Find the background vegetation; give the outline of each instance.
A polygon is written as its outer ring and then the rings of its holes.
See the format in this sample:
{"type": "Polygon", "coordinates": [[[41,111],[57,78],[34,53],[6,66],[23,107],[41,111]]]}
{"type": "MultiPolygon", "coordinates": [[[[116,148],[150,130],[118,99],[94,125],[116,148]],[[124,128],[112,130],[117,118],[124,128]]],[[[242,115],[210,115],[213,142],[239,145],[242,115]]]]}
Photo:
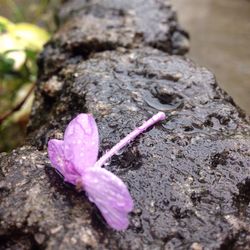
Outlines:
{"type": "Polygon", "coordinates": [[[58,6],[59,0],[43,0],[39,1],[25,0],[1,0],[0,21],[0,151],[8,151],[24,143],[25,135],[25,131],[33,99],[33,94],[34,84],[36,80],[37,69],[36,60],[39,53],[42,49],[44,44],[49,40],[51,33],[56,29],[56,23],[54,17],[54,13],[56,6],[58,6]]]}

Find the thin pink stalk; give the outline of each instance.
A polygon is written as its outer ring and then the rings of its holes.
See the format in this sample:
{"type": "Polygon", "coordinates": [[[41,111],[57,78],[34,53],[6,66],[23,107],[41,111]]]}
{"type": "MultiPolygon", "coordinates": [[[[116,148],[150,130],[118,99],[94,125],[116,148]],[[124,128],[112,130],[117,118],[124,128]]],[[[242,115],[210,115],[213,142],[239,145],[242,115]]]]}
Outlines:
{"type": "Polygon", "coordinates": [[[133,140],[140,134],[148,128],[156,123],[165,119],[166,117],[164,113],[163,112],[159,112],[151,118],[142,125],[134,130],[113,147],[106,153],[95,163],[95,167],[100,167],[106,163],[112,156],[118,152],[127,145],[133,140]]]}

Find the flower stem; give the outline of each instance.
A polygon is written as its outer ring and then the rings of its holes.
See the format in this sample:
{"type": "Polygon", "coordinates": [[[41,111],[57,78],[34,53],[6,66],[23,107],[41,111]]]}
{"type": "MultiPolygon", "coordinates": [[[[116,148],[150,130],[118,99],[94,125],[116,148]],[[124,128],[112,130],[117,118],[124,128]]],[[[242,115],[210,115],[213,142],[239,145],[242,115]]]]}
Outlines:
{"type": "Polygon", "coordinates": [[[112,156],[118,152],[133,140],[140,134],[148,128],[154,124],[165,119],[166,117],[164,113],[163,112],[159,112],[151,118],[133,131],[129,134],[113,147],[106,153],[95,163],[95,167],[100,167],[106,163],[112,156]]]}

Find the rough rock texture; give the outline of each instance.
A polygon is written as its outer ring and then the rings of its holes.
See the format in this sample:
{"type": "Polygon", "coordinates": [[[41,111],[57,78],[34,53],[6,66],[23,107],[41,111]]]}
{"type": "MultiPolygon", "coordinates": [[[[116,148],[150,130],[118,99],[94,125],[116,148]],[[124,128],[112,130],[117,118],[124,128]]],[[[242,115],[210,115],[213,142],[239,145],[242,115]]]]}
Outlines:
{"type": "Polygon", "coordinates": [[[44,61],[39,64],[42,69],[44,64],[51,66],[41,70],[42,74],[51,75],[61,69],[67,63],[69,57],[74,57],[79,60],[86,58],[93,52],[118,49],[118,47],[135,48],[146,44],[172,54],[183,54],[187,52],[189,48],[188,34],[184,30],[180,28],[177,22],[175,13],[172,9],[169,0],[131,0],[127,1],[119,0],[76,0],[72,1],[67,1],[59,13],[59,20],[64,23],[58,31],[45,51],[44,61]]]}
{"type": "Polygon", "coordinates": [[[78,0],[68,1],[60,12],[59,16],[65,23],[54,39],[59,39],[66,50],[78,50],[83,52],[85,48],[87,54],[96,48],[93,45],[93,41],[98,45],[106,46],[106,49],[113,49],[119,46],[126,47],[133,47],[145,44],[149,45],[170,53],[179,54],[183,54],[188,51],[189,44],[187,38],[187,33],[180,28],[177,22],[175,12],[173,11],[169,0],[146,0],[148,1],[140,0],[127,1],[119,0],[101,0],[103,1],[94,0],[86,1],[78,0]]]}
{"type": "MultiPolygon", "coordinates": [[[[63,54],[64,58],[60,66],[47,63],[53,53],[58,56],[63,47],[60,43],[56,44],[52,41],[45,50],[40,59],[41,68],[31,122],[28,130],[31,146],[26,146],[7,154],[0,155],[0,249],[173,249],[250,249],[250,133],[249,118],[235,106],[231,98],[219,88],[213,75],[207,70],[180,56],[171,56],[160,50],[144,45],[132,47],[121,44],[111,51],[102,51],[93,49],[87,58],[74,54],[63,54]],[[96,118],[100,134],[100,155],[115,144],[124,136],[160,109],[166,113],[168,118],[140,136],[120,153],[105,167],[118,175],[128,186],[136,206],[130,216],[130,227],[124,232],[116,232],[108,228],[95,206],[86,199],[84,192],[79,193],[71,186],[63,182],[59,175],[51,167],[46,154],[46,146],[49,138],[62,138],[63,132],[69,121],[80,112],[92,112],[96,118]]],[[[71,15],[84,18],[89,15],[85,8],[73,7],[67,2],[60,15],[69,21],[71,15]]],[[[92,1],[73,1],[72,6],[83,3],[91,9],[96,9],[92,1]]],[[[155,6],[164,1],[146,1],[155,6]]],[[[99,13],[109,13],[110,5],[104,4],[108,10],[99,13]]],[[[77,23],[76,32],[81,25],[77,23]]],[[[55,37],[64,33],[60,31],[55,37]]],[[[112,0],[104,3],[114,3],[112,0]]]]}

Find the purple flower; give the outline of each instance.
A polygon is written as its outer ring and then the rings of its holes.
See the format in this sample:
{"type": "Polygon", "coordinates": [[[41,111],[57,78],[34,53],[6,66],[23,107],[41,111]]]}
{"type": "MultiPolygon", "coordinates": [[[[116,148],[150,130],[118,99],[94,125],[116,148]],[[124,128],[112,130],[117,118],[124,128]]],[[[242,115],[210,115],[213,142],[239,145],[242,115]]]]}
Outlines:
{"type": "Polygon", "coordinates": [[[163,112],[159,112],[140,127],[137,128],[123,139],[97,161],[99,145],[99,139],[97,126],[93,117],[91,114],[80,114],[70,122],[64,134],[64,140],[51,139],[48,143],[48,154],[52,164],[64,177],[65,181],[81,187],[87,194],[90,201],[96,204],[106,221],[113,229],[120,230],[124,230],[129,226],[128,213],[132,211],[133,207],[133,201],[127,187],[121,179],[106,169],[102,168],[103,164],[111,157],[125,146],[150,126],[159,121],[165,119],[165,115],[163,112]]]}

